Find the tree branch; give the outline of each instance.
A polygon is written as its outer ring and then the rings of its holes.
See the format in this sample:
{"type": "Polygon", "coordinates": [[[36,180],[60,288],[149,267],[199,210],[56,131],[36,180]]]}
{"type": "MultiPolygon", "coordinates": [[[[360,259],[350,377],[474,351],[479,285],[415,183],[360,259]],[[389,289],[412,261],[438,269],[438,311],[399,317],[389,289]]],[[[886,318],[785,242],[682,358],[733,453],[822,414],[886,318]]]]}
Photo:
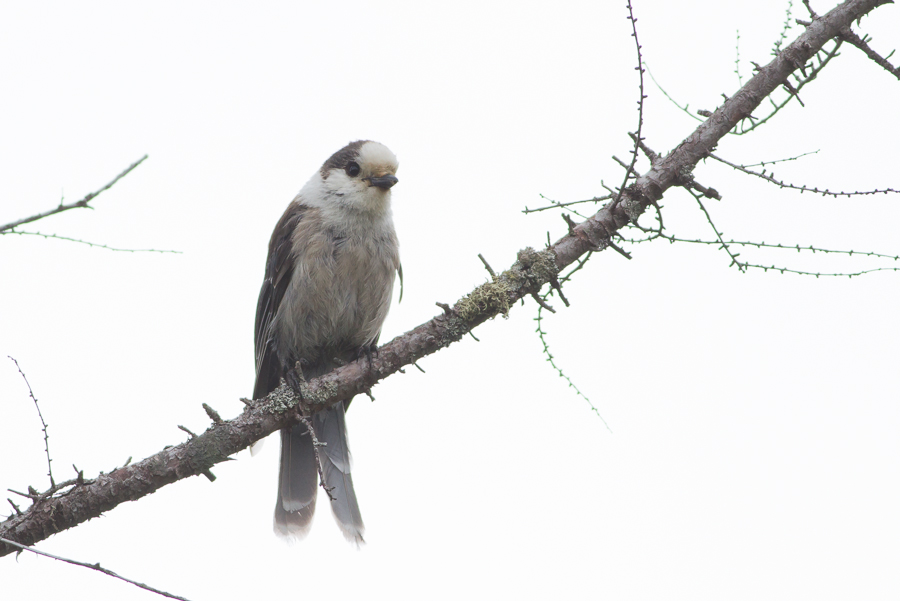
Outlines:
{"type": "Polygon", "coordinates": [[[91,208],[88,203],[100,194],[110,188],[149,157],[145,154],[142,158],[132,164],[121,173],[103,187],[94,192],[90,193],[80,200],[69,204],[60,203],[56,208],[0,226],[0,234],[17,227],[68,210],[76,208],[91,208]]]}
{"type": "Polygon", "coordinates": [[[162,591],[145,584],[126,578],[108,569],[101,567],[99,563],[91,564],[58,556],[35,549],[6,539],[0,538],[0,543],[13,546],[20,550],[28,551],[32,553],[68,563],[74,565],[88,568],[113,577],[134,585],[145,590],[155,593],[168,598],[176,599],[182,601],[189,601],[183,597],[162,591]]]}
{"type": "MultiPolygon", "coordinates": [[[[589,252],[606,248],[612,235],[637,218],[672,186],[680,186],[690,179],[691,171],[741,119],[746,118],[764,99],[841,30],[887,0],[848,0],[811,24],[803,33],[720,107],[685,140],[624,190],[618,203],[611,202],[543,251],[527,248],[519,252],[517,261],[493,281],[483,284],[458,301],[449,312],[443,313],[381,347],[373,360],[357,360],[301,386],[305,408],[314,411],[365,392],[376,383],[400,369],[463,338],[473,328],[498,315],[506,315],[516,301],[540,291],[541,287],[557,278],[559,272],[589,252]]],[[[29,509],[0,523],[0,536],[28,545],[93,518],[125,501],[138,499],[170,483],[205,471],[254,442],[299,420],[299,400],[284,383],[273,392],[247,406],[239,417],[214,424],[203,433],[179,445],[165,449],[148,458],[52,496],[39,499],[29,509]]],[[[15,546],[1,544],[0,556],[14,552],[15,546]]]]}
{"type": "Polygon", "coordinates": [[[900,79],[900,67],[894,67],[887,59],[890,55],[886,58],[881,56],[870,47],[867,42],[871,40],[867,38],[861,38],[851,30],[850,26],[848,26],[840,32],[839,37],[843,40],[858,48],[862,51],[872,60],[880,66],[899,79],[900,79]]]}

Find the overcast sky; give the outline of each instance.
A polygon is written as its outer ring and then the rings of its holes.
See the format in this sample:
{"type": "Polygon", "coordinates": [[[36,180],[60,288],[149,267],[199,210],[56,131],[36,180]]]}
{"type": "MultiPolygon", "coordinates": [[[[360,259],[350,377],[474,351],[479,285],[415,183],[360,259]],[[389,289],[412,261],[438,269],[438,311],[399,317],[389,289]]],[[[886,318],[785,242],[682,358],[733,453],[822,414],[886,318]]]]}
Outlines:
{"type": "MultiPolygon", "coordinates": [[[[208,424],[201,402],[232,418],[253,388],[253,320],[269,234],[288,202],[329,155],[353,139],[375,139],[389,146],[401,160],[393,200],[406,284],[403,303],[392,307],[381,338],[384,342],[428,319],[486,279],[479,252],[498,270],[512,264],[517,250],[566,233],[558,213],[522,214],[522,208],[601,195],[624,176],[611,157],[628,158],[638,95],[635,51],[623,2],[348,2],[338,3],[17,2],[0,8],[0,223],[24,217],[93,192],[147,152],[151,158],[84,210],[70,211],[24,228],[130,249],[175,249],[182,254],[124,253],[33,237],[0,236],[0,488],[48,487],[40,422],[10,355],[24,368],[48,424],[56,480],[70,478],[73,463],[89,477],[185,440],[177,424],[201,432],[208,424]]],[[[476,330],[480,343],[468,338],[375,387],[376,402],[358,398],[347,415],[356,487],[368,534],[360,551],[345,542],[322,500],[310,537],[289,547],[271,533],[279,448],[274,436],[255,458],[244,452],[212,470],[219,479],[190,478],[38,544],[41,550],[94,563],[190,599],[508,598],[709,599],[896,599],[900,594],[900,374],[900,273],[884,271],[850,279],[739,271],[714,248],[659,242],[631,247],[632,261],[610,251],[595,256],[566,289],[572,306],[544,320],[555,359],[599,410],[612,432],[545,362],[530,301],[476,330]]],[[[787,181],[840,190],[898,187],[900,82],[849,46],[840,56],[778,116],[752,135],[724,139],[716,152],[733,161],[753,163],[820,151],[774,168],[787,181]]],[[[743,78],[768,61],[785,19],[785,1],[671,2],[636,0],[644,60],[665,91],[692,110],[713,109],[739,86],[734,72],[737,29],[743,78]]],[[[900,197],[883,195],[835,199],[784,191],[708,161],[694,175],[724,197],[706,204],[725,238],[900,254],[900,197]]],[[[154,595],[99,574],[28,554],[0,559],[3,598],[152,599],[154,595]]],[[[647,77],[644,137],[660,153],[674,148],[697,124],[666,99],[647,77]]],[[[742,260],[824,272],[900,266],[900,262],[742,248],[742,260]]],[[[663,200],[666,225],[676,236],[714,236],[691,196],[673,188],[663,200]]],[[[900,45],[900,9],[880,8],[859,27],[884,55],[900,45]]]]}

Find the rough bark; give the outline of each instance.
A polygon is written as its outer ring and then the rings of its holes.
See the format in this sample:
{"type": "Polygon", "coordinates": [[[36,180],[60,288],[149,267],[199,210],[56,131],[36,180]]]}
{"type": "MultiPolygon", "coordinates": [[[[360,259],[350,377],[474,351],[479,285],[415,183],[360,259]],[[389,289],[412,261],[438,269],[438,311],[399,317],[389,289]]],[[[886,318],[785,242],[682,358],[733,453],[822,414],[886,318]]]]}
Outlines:
{"type": "MultiPolygon", "coordinates": [[[[519,252],[517,261],[506,271],[469,293],[444,313],[385,344],[370,363],[363,358],[303,385],[302,392],[308,410],[313,411],[369,390],[373,384],[424,357],[459,340],[472,329],[499,314],[506,314],[518,300],[538,292],[545,284],[554,282],[559,272],[589,251],[601,250],[610,245],[610,236],[663,196],[670,187],[690,184],[693,167],[713,150],[718,142],[743,118],[749,116],[766,96],[785,82],[790,74],[808,61],[829,40],[836,37],[855,20],[890,0],[847,0],[826,15],[814,19],[804,33],[761,70],[670,153],[653,161],[651,169],[623,191],[620,200],[611,202],[545,250],[527,248],[519,252]]],[[[32,507],[0,523],[0,537],[30,545],[97,516],[123,502],[136,500],[182,478],[207,473],[210,467],[297,419],[299,400],[284,384],[265,398],[251,403],[237,419],[217,421],[206,431],[177,446],[167,448],[146,459],[33,501],[32,507]]],[[[0,556],[17,551],[13,546],[0,544],[0,556]]]]}

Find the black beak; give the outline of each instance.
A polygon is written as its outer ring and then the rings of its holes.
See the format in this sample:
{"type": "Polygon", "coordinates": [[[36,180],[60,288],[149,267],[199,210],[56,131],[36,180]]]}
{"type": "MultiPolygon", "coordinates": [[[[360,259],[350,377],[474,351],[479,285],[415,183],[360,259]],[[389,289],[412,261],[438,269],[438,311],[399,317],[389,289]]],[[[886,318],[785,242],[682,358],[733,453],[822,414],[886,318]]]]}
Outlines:
{"type": "Polygon", "coordinates": [[[397,177],[393,175],[384,175],[386,176],[368,178],[369,180],[370,186],[375,186],[385,190],[389,189],[393,186],[399,181],[397,177]]]}

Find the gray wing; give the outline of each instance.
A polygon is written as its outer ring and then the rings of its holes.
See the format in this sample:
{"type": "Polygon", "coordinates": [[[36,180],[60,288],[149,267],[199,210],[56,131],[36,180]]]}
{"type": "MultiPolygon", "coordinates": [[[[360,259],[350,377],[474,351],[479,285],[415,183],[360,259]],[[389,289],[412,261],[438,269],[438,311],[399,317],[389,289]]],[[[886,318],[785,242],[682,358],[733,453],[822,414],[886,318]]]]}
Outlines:
{"type": "MultiPolygon", "coordinates": [[[[293,273],[295,259],[292,248],[292,236],[298,223],[303,218],[304,207],[295,201],[287,209],[277,224],[270,240],[264,280],[261,288],[257,306],[254,337],[255,341],[256,376],[253,399],[262,398],[277,387],[284,373],[284,366],[276,353],[272,325],[293,273]]],[[[317,490],[317,471],[312,440],[303,424],[281,430],[281,454],[278,489],[274,519],[275,532],[284,536],[302,537],[308,533],[314,513],[317,490]]]]}
{"type": "Polygon", "coordinates": [[[291,237],[304,212],[304,207],[295,201],[287,209],[277,224],[270,240],[264,280],[259,295],[256,314],[254,337],[255,343],[256,377],[253,399],[262,398],[277,387],[283,374],[283,366],[276,355],[272,338],[271,326],[292,276],[294,265],[291,237]]]}

